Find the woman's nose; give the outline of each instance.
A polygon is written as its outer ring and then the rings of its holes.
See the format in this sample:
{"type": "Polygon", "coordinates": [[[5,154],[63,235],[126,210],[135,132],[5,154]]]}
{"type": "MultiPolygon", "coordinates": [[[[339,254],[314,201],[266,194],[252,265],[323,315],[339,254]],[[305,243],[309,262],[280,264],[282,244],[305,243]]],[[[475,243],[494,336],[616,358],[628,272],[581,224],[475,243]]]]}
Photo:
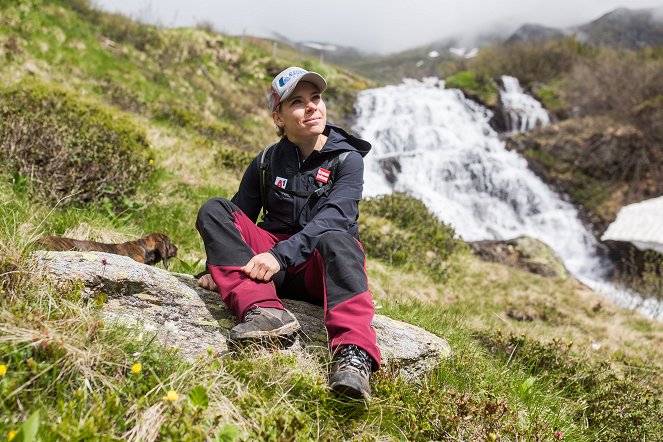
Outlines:
{"type": "Polygon", "coordinates": [[[310,110],[315,111],[317,107],[314,101],[310,100],[307,104],[307,111],[310,110]]]}

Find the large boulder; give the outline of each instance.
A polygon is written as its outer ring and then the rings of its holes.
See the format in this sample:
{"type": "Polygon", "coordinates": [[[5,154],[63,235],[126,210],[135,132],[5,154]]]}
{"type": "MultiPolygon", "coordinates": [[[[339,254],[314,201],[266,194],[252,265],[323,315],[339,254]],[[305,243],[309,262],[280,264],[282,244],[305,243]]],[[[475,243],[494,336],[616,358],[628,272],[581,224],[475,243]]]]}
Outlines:
{"type": "MultiPolygon", "coordinates": [[[[99,252],[73,252],[35,252],[36,259],[42,269],[57,282],[82,281],[89,296],[102,294],[108,297],[102,310],[106,318],[140,326],[148,333],[156,333],[157,341],[164,345],[177,347],[182,355],[190,359],[210,351],[222,355],[229,352],[228,331],[237,321],[221,301],[219,294],[199,287],[192,276],[174,273],[138,263],[127,257],[99,252]]],[[[451,356],[451,349],[445,340],[418,327],[376,314],[372,324],[376,332],[378,344],[383,356],[383,366],[392,366],[408,379],[417,379],[437,365],[442,359],[451,356]]],[[[327,346],[327,337],[323,322],[323,312],[321,307],[304,302],[292,300],[285,300],[286,305],[299,319],[302,329],[297,338],[287,347],[288,351],[314,351],[327,346]]]]}

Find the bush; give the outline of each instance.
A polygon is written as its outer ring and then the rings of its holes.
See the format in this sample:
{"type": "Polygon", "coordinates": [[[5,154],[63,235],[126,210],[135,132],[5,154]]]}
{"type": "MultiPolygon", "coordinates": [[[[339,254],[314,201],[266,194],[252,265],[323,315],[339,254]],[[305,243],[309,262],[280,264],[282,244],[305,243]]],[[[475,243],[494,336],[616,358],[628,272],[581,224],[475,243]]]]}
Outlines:
{"type": "Polygon", "coordinates": [[[496,103],[497,99],[498,88],[490,78],[478,77],[474,72],[466,71],[462,71],[453,75],[445,80],[445,87],[450,88],[457,88],[462,90],[466,95],[470,96],[474,95],[481,99],[482,102],[490,105],[496,103]]]}
{"type": "Polygon", "coordinates": [[[151,154],[144,132],[135,127],[130,121],[105,107],[81,100],[70,93],[56,87],[39,83],[24,83],[13,88],[0,91],[0,159],[9,173],[25,177],[32,182],[34,190],[41,196],[55,201],[70,195],[69,201],[84,203],[96,203],[109,202],[121,205],[135,190],[140,181],[147,179],[151,174],[150,158],[151,154]]]}
{"type": "Polygon", "coordinates": [[[509,45],[497,45],[483,49],[479,52],[478,56],[469,63],[470,70],[474,71],[479,77],[496,78],[502,75],[510,75],[519,79],[522,84],[528,86],[538,82],[548,82],[561,76],[572,68],[574,64],[580,57],[592,54],[594,50],[588,46],[578,42],[571,37],[562,41],[550,41],[544,44],[536,43],[516,43],[509,45]]]}
{"type": "Polygon", "coordinates": [[[438,281],[446,279],[448,275],[449,265],[448,261],[453,253],[466,247],[462,241],[456,238],[454,229],[444,224],[420,201],[407,195],[397,193],[363,200],[361,204],[362,215],[360,219],[361,227],[361,240],[368,256],[378,258],[395,265],[427,271],[438,281]]]}

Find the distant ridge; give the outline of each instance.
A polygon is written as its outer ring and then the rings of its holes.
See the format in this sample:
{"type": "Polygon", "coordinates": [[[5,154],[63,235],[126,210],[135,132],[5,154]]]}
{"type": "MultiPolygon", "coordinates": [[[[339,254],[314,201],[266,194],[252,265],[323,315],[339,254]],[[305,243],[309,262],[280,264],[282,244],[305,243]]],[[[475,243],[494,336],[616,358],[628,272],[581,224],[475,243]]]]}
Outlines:
{"type": "Polygon", "coordinates": [[[621,7],[607,13],[597,19],[585,24],[575,27],[564,29],[551,28],[535,24],[526,24],[517,29],[506,41],[506,43],[525,42],[539,43],[549,40],[560,39],[567,35],[575,35],[580,40],[591,45],[612,47],[614,48],[641,49],[645,47],[663,45],[663,7],[633,10],[621,7]]]}
{"type": "Polygon", "coordinates": [[[506,44],[521,42],[526,42],[541,43],[550,40],[559,40],[565,37],[566,33],[561,30],[536,24],[524,24],[515,31],[505,42],[506,44]]]}
{"type": "Polygon", "coordinates": [[[663,7],[635,10],[624,8],[618,8],[585,25],[578,26],[579,37],[591,44],[603,46],[617,47],[633,49],[641,49],[645,47],[663,45],[663,7]]]}

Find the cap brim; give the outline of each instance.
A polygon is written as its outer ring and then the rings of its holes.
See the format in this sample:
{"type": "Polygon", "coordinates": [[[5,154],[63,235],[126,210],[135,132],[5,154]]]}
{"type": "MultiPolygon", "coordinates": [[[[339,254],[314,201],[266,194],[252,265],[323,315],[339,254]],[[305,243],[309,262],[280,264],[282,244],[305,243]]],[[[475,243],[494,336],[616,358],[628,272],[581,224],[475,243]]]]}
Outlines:
{"type": "Polygon", "coordinates": [[[280,102],[284,101],[292,94],[299,82],[303,81],[307,81],[313,84],[322,92],[327,88],[327,82],[322,76],[317,73],[313,72],[309,72],[295,79],[281,97],[280,102]]]}

